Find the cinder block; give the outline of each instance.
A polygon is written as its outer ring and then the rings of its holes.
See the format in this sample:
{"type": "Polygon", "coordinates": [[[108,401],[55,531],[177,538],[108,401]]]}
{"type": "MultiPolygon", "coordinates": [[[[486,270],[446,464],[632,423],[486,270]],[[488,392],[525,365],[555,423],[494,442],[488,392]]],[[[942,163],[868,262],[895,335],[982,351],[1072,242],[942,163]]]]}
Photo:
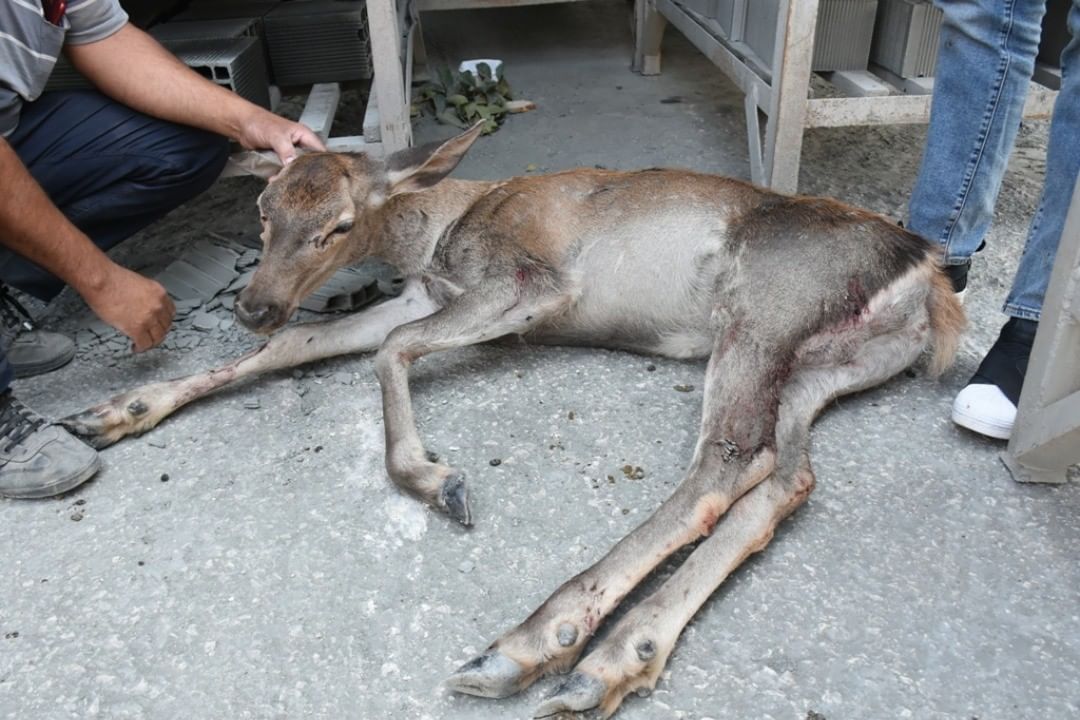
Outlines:
{"type": "Polygon", "coordinates": [[[943,19],[942,11],[926,0],[879,0],[871,51],[871,61],[902,78],[914,78],[932,76],[937,59],[940,30],[943,19]]]}
{"type": "Polygon", "coordinates": [[[173,22],[156,25],[147,32],[163,44],[180,41],[211,39],[223,39],[243,37],[259,37],[259,19],[252,17],[242,17],[238,18],[227,18],[173,22]]]}
{"type": "Polygon", "coordinates": [[[370,79],[372,75],[371,49],[364,2],[360,0],[310,0],[282,4],[265,16],[265,36],[276,80],[279,85],[305,84],[370,79]]]}
{"type": "MultiPolygon", "coordinates": [[[[878,0],[820,0],[812,61],[812,71],[863,70],[867,68],[878,0]]],[[[744,39],[766,68],[771,70],[779,12],[779,0],[756,0],[747,3],[745,35],[744,39]]]]}
{"type": "Polygon", "coordinates": [[[217,84],[227,87],[252,102],[266,108],[270,108],[269,84],[261,47],[258,38],[250,37],[174,41],[169,44],[169,48],[185,64],[217,84]]]}
{"type": "MultiPolygon", "coordinates": [[[[283,0],[192,0],[185,11],[173,17],[169,25],[177,25],[181,23],[206,22],[220,22],[226,20],[236,20],[255,21],[255,35],[263,39],[264,62],[269,82],[275,81],[265,41],[264,16],[280,4],[283,0]]],[[[218,33],[227,26],[222,24],[217,26],[218,33]]],[[[167,32],[182,32],[177,29],[167,32]]],[[[221,36],[217,34],[212,37],[221,36]]]]}

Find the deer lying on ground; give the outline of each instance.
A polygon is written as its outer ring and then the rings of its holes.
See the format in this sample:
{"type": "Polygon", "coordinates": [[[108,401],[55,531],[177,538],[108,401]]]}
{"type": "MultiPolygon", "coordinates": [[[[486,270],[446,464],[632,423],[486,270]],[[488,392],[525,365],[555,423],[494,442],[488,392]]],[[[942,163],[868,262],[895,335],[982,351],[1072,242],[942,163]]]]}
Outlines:
{"type": "Polygon", "coordinates": [[[359,155],[319,153],[302,156],[271,180],[259,199],[265,247],[258,270],[236,303],[237,318],[254,332],[269,333],[283,326],[303,299],[339,268],[375,256],[398,267],[408,280],[400,296],[341,320],[287,327],[250,355],[204,374],[148,385],[63,421],[66,426],[98,447],[150,429],[184,404],[247,376],[342,354],[376,351],[374,366],[383,393],[387,474],[401,489],[467,526],[473,521],[463,474],[428,457],[415,426],[408,385],[409,366],[426,354],[516,334],[534,343],[616,348],[677,358],[708,357],[700,434],[689,469],[672,497],[593,566],[563,584],[533,614],[452,675],[447,686],[459,692],[498,698],[518,692],[546,673],[574,670],[537,710],[537,717],[598,706],[611,714],[629,691],[654,686],[684,626],[715,589],[746,557],[766,546],[779,522],[804,502],[816,483],[808,455],[809,426],[825,404],[841,395],[875,386],[908,367],[931,345],[930,372],[942,372],[954,354],[965,319],[931,244],[876,215],[828,199],[781,196],[736,180],[677,170],[580,170],[494,182],[444,180],[480,133],[475,128],[441,145],[396,153],[384,162],[359,155]],[[671,578],[623,617],[611,633],[579,662],[588,639],[631,589],[677,549],[701,541],[671,578]]]}

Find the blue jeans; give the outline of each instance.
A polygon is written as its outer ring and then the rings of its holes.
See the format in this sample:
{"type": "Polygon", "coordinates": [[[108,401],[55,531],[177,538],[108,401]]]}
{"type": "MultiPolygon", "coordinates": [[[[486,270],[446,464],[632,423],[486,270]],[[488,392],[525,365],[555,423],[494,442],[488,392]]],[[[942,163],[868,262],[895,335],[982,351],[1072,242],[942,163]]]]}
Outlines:
{"type": "MultiPolygon", "coordinates": [[[[103,250],[109,249],[209,187],[220,173],[228,156],[228,143],[222,136],[148,117],[91,91],[45,93],[35,102],[23,104],[18,129],[7,139],[28,170],[62,212],[103,250]]],[[[63,282],[40,267],[0,247],[0,281],[43,300],[50,300],[64,288],[63,282]]],[[[0,393],[9,387],[13,374],[0,346],[0,393]]]]}
{"type": "MultiPolygon", "coordinates": [[[[910,204],[909,229],[943,245],[947,264],[966,264],[982,242],[992,219],[994,205],[1019,126],[1037,52],[1046,0],[936,0],[946,15],[941,33],[928,138],[910,204]]],[[[1080,166],[1080,0],[1074,0],[1067,17],[1071,40],[1061,55],[1062,86],[1052,114],[1045,179],[1039,205],[1031,223],[1025,248],[1003,311],[1010,316],[1038,321],[1065,218],[1080,166]]]]}

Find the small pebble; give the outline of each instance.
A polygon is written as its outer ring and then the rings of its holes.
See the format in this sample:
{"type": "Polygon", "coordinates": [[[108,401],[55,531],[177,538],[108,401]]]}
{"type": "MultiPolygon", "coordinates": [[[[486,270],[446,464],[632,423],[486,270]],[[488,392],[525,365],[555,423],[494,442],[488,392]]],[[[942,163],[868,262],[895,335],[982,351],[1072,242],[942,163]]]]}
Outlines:
{"type": "Polygon", "coordinates": [[[170,477],[167,473],[163,473],[160,477],[160,481],[163,482],[168,482],[170,478],[170,477]]]}
{"type": "Polygon", "coordinates": [[[458,568],[461,573],[468,573],[472,571],[475,567],[474,563],[470,560],[465,560],[460,564],[458,568]]]}
{"type": "Polygon", "coordinates": [[[141,567],[144,566],[145,566],[145,562],[143,560],[139,560],[137,563],[137,565],[141,567]]]}
{"type": "Polygon", "coordinates": [[[258,399],[248,399],[244,401],[244,409],[258,409],[261,407],[260,403],[258,399]]]}
{"type": "Polygon", "coordinates": [[[5,634],[5,639],[14,639],[18,638],[20,634],[19,631],[13,631],[5,634]]]}
{"type": "Polygon", "coordinates": [[[646,369],[649,372],[653,372],[656,370],[656,366],[653,364],[649,364],[646,369]]]}
{"type": "Polygon", "coordinates": [[[494,458],[489,461],[490,465],[494,467],[501,465],[502,461],[500,458],[494,458]]]}
{"type": "Polygon", "coordinates": [[[680,384],[674,386],[674,389],[679,392],[688,393],[694,390],[694,386],[689,384],[680,384]]]}
{"type": "Polygon", "coordinates": [[[569,420],[574,420],[576,416],[575,412],[572,410],[568,412],[568,416],[567,416],[569,420]]]}
{"type": "Polygon", "coordinates": [[[147,441],[147,444],[151,446],[156,448],[163,449],[167,447],[167,445],[164,441],[152,439],[147,441]]]}
{"type": "Polygon", "coordinates": [[[86,500],[82,498],[80,498],[74,502],[74,505],[79,506],[85,505],[86,504],[86,500]]]}
{"type": "Polygon", "coordinates": [[[84,516],[83,512],[81,510],[73,513],[69,518],[73,521],[78,522],[82,520],[84,516]]]}

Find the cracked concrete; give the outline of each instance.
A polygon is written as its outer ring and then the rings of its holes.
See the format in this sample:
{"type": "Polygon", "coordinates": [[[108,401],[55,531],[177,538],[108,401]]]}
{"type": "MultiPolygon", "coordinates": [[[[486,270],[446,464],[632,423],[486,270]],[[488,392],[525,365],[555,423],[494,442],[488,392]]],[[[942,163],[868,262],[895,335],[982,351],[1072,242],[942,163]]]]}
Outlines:
{"type": "MultiPolygon", "coordinates": [[[[450,695],[438,685],[447,674],[525,616],[569,575],[594,561],[670,494],[689,461],[697,429],[703,365],[596,350],[498,346],[470,348],[424,359],[412,371],[417,418],[428,447],[470,475],[476,527],[466,532],[393,490],[383,471],[380,399],[370,357],[344,358],[277,373],[225,391],[177,414],[152,433],[105,450],[100,477],[65,498],[37,502],[0,501],[0,718],[397,718],[478,720],[527,716],[554,681],[545,679],[518,697],[495,701],[450,695]]],[[[820,485],[810,501],[782,526],[774,542],[726,582],[686,629],[652,697],[628,699],[618,715],[629,720],[682,718],[871,719],[1067,718],[1080,712],[1080,486],[1018,486],[997,460],[1001,445],[961,432],[948,421],[948,406],[996,334],[1005,295],[1039,191],[1047,127],[1025,126],[1004,187],[987,252],[976,263],[967,300],[972,322],[955,368],[934,382],[918,371],[835,405],[815,425],[812,452],[820,485]]],[[[425,14],[429,51],[453,59],[498,56],[518,93],[540,105],[479,142],[457,173],[462,177],[488,178],[598,164],[618,168],[680,166],[747,177],[742,98],[676,31],[667,33],[663,76],[647,79],[632,74],[626,4],[598,2],[500,11],[425,14]]],[[[254,347],[257,340],[236,326],[194,331],[191,315],[179,321],[167,348],[132,357],[116,340],[102,340],[79,299],[68,293],[49,310],[50,326],[80,336],[80,355],[68,368],[16,384],[19,396],[44,413],[61,416],[140,384],[204,369],[254,347]]],[[[818,130],[807,136],[801,187],[900,217],[917,167],[924,127],[818,130]]],[[[227,180],[120,248],[118,258],[153,275],[214,233],[233,239],[257,234],[257,180],[227,180]]],[[[419,143],[450,134],[426,120],[418,126],[419,143]]],[[[676,566],[669,562],[645,586],[656,587],[676,566]]],[[[227,320],[225,305],[206,311],[227,320]]]]}

